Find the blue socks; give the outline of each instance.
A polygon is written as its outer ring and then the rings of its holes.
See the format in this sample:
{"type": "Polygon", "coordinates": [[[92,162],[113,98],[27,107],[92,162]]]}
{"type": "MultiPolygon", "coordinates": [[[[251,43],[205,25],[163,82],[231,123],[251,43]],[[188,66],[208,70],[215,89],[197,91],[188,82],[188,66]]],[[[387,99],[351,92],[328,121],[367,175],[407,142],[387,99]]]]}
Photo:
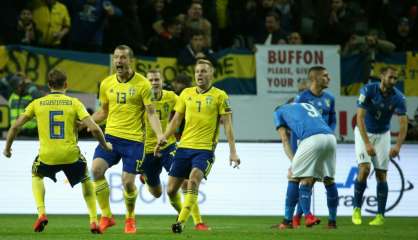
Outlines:
{"type": "Polygon", "coordinates": [[[288,181],[288,185],[287,189],[285,205],[285,219],[290,221],[292,220],[295,206],[297,203],[299,196],[299,183],[297,182],[292,181],[288,181]]]}
{"type": "Polygon", "coordinates": [[[303,211],[300,204],[297,204],[296,214],[294,215],[301,217],[303,213],[303,211]]]}
{"type": "Polygon", "coordinates": [[[386,181],[384,182],[377,182],[377,193],[378,209],[378,213],[384,215],[385,211],[388,194],[388,185],[386,181]]]}
{"type": "Polygon", "coordinates": [[[354,200],[353,207],[356,208],[361,208],[363,199],[363,195],[365,190],[367,186],[367,183],[365,182],[360,182],[357,180],[355,181],[354,192],[354,200]]]}
{"type": "Polygon", "coordinates": [[[338,204],[338,191],[335,183],[331,183],[333,184],[327,185],[325,186],[326,190],[327,200],[327,204],[329,211],[329,220],[332,221],[336,221],[337,208],[338,204]]]}
{"type": "Polygon", "coordinates": [[[310,210],[311,200],[312,190],[312,186],[308,185],[300,185],[299,190],[299,204],[301,207],[305,216],[306,216],[311,213],[310,210]]]}

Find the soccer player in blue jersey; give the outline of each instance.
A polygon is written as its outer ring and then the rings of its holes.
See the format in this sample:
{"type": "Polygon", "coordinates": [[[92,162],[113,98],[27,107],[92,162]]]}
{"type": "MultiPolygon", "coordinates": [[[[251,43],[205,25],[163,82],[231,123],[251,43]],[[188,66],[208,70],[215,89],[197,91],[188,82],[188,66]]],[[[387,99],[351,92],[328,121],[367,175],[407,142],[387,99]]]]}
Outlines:
{"type": "Polygon", "coordinates": [[[300,184],[298,191],[288,191],[286,198],[285,218],[279,228],[292,228],[292,215],[297,202],[297,195],[299,195],[299,203],[306,217],[307,226],[315,225],[316,219],[310,212],[310,207],[312,188],[314,181],[328,179],[333,180],[335,173],[335,165],[336,139],[333,132],[324,120],[319,112],[313,105],[306,103],[293,103],[284,105],[276,109],[274,116],[275,125],[283,144],[284,151],[291,161],[291,178],[296,179],[300,184]],[[292,131],[300,142],[296,152],[293,151],[288,136],[289,131],[292,131]]]}
{"type": "Polygon", "coordinates": [[[34,232],[39,232],[43,231],[48,222],[45,209],[45,190],[43,178],[47,177],[56,182],[56,173],[63,171],[72,187],[81,182],[83,195],[87,206],[90,218],[90,229],[92,233],[102,233],[97,222],[96,203],[93,184],[89,177],[86,160],[82,155],[77,144],[77,127],[76,122],[80,121],[91,130],[92,134],[98,139],[102,148],[106,151],[112,151],[112,145],[106,141],[102,131],[92,119],[81,102],[77,99],[65,95],[65,91],[67,87],[67,78],[64,72],[54,69],[48,73],[48,85],[51,91],[47,96],[35,100],[28,105],[24,112],[10,129],[7,136],[5,149],[3,153],[7,157],[11,157],[11,146],[20,128],[27,122],[36,117],[40,144],[39,153],[34,162],[32,168],[32,190],[38,212],[38,218],[33,226],[34,232]]]}
{"type": "Polygon", "coordinates": [[[370,172],[370,165],[373,164],[376,176],[377,184],[377,199],[378,203],[377,216],[368,224],[378,226],[384,224],[384,217],[388,193],[387,174],[388,165],[390,158],[396,157],[399,153],[406,136],[407,130],[407,122],[405,98],[401,92],[395,88],[398,78],[398,73],[396,68],[388,66],[381,69],[380,79],[380,83],[371,83],[364,86],[360,91],[360,95],[357,102],[357,126],[355,129],[355,149],[358,166],[358,174],[354,190],[354,208],[352,218],[352,222],[356,225],[362,224],[361,213],[361,209],[364,191],[367,186],[367,178],[370,172]],[[400,128],[398,137],[395,145],[391,147],[390,132],[390,122],[391,118],[394,113],[399,116],[400,128]]]}
{"type": "MultiPolygon", "coordinates": [[[[314,66],[309,69],[308,73],[308,77],[311,82],[309,89],[306,90],[298,94],[295,99],[295,102],[300,103],[309,103],[315,107],[320,113],[324,121],[325,121],[334,133],[336,125],[335,100],[334,96],[325,90],[328,87],[330,80],[328,72],[323,66],[314,66]]],[[[336,228],[336,213],[338,202],[338,193],[336,185],[332,179],[326,178],[324,181],[327,197],[327,204],[329,211],[328,224],[328,228],[336,228]]],[[[297,210],[292,222],[293,227],[299,227],[301,218],[303,211],[299,204],[297,210]]],[[[293,188],[298,188],[298,182],[294,179],[290,179],[288,188],[290,192],[293,188]]],[[[292,149],[295,151],[298,145],[294,143],[297,141],[295,134],[291,134],[292,144],[292,149]]],[[[318,218],[316,222],[320,221],[318,218]]]]}

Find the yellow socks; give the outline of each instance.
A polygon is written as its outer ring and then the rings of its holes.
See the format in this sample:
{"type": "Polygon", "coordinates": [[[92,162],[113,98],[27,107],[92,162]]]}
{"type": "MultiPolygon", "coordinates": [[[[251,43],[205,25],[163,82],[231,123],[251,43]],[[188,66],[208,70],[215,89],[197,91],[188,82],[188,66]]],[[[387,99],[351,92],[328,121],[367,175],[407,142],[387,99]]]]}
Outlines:
{"type": "Polygon", "coordinates": [[[169,196],[170,202],[170,203],[177,212],[180,213],[183,206],[182,205],[181,199],[181,195],[178,191],[176,195],[174,196],[176,197],[170,198],[169,196]]]}
{"type": "Polygon", "coordinates": [[[193,219],[194,225],[196,225],[200,223],[204,223],[203,222],[202,218],[200,214],[200,211],[197,200],[194,206],[193,206],[191,211],[191,215],[193,219]]]}
{"type": "Polygon", "coordinates": [[[193,190],[187,190],[184,195],[185,195],[185,199],[183,208],[182,208],[178,218],[178,222],[185,223],[190,215],[190,213],[192,209],[197,202],[198,195],[197,191],[193,190]]]}
{"type": "Polygon", "coordinates": [[[45,214],[45,204],[44,200],[45,194],[45,190],[44,183],[42,178],[36,175],[32,175],[32,189],[35,202],[38,212],[38,217],[45,214]]]}
{"type": "Polygon", "coordinates": [[[101,209],[102,216],[107,217],[111,217],[112,215],[110,208],[110,204],[109,199],[110,195],[108,183],[107,183],[106,179],[102,179],[94,181],[94,186],[96,193],[97,200],[101,209]]]}
{"type": "Polygon", "coordinates": [[[138,191],[137,188],[134,192],[130,193],[124,191],[124,198],[127,212],[126,213],[126,218],[134,218],[135,216],[135,203],[138,195],[138,191]]]}
{"type": "Polygon", "coordinates": [[[89,179],[86,180],[86,181],[82,183],[82,190],[83,196],[87,206],[89,214],[90,222],[91,223],[96,222],[97,224],[97,217],[96,202],[96,198],[92,181],[89,179]]]}

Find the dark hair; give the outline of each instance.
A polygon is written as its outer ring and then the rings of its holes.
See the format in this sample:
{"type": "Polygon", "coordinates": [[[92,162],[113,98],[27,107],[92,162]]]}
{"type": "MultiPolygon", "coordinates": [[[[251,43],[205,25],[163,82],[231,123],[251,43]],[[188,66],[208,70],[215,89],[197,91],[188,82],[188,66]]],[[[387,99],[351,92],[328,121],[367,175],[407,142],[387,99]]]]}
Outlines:
{"type": "Polygon", "coordinates": [[[277,13],[279,12],[272,10],[274,11],[270,11],[266,14],[266,18],[269,17],[274,17],[276,21],[280,22],[281,21],[281,17],[280,13],[277,13]]]}
{"type": "Polygon", "coordinates": [[[387,65],[385,66],[380,69],[380,73],[383,74],[387,72],[389,70],[395,71],[395,72],[399,70],[393,66],[389,65],[387,65]]]}
{"type": "Polygon", "coordinates": [[[133,48],[128,47],[130,46],[124,45],[119,45],[114,49],[117,50],[115,49],[120,50],[128,50],[128,53],[130,58],[134,58],[134,53],[132,49],[133,48]]]}
{"type": "Polygon", "coordinates": [[[192,79],[187,75],[183,73],[179,73],[172,81],[172,82],[176,82],[181,83],[187,86],[191,86],[192,82],[192,79]]]}
{"type": "Polygon", "coordinates": [[[66,73],[58,69],[52,69],[48,74],[48,84],[50,88],[55,89],[60,89],[64,88],[65,83],[67,80],[67,78],[66,73]]]}
{"type": "Polygon", "coordinates": [[[311,72],[315,72],[324,71],[327,69],[325,67],[321,66],[314,66],[310,68],[309,68],[308,72],[308,76],[311,72]]]}

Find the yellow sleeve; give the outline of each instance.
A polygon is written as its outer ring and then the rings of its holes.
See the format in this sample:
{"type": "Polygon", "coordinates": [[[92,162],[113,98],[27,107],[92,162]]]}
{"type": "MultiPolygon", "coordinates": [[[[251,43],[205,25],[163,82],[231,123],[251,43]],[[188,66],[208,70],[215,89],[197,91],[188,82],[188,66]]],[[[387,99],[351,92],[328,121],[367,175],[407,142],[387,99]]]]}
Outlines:
{"type": "Polygon", "coordinates": [[[99,94],[99,100],[101,105],[108,103],[109,100],[108,99],[106,92],[107,92],[108,84],[106,84],[106,79],[102,81],[100,85],[99,94]]]}
{"type": "Polygon", "coordinates": [[[219,99],[218,107],[218,111],[220,115],[229,114],[227,113],[232,113],[232,110],[230,104],[228,95],[224,92],[222,91],[218,99],[219,99]]]}
{"type": "Polygon", "coordinates": [[[152,96],[153,94],[151,85],[148,81],[143,85],[142,90],[143,91],[140,91],[141,96],[143,100],[143,104],[146,106],[147,105],[151,105],[152,103],[152,96]]]}
{"type": "Polygon", "coordinates": [[[62,25],[66,27],[70,27],[71,26],[71,22],[69,14],[67,9],[65,5],[61,6],[63,7],[63,11],[62,9],[63,15],[63,21],[62,25]]]}
{"type": "Polygon", "coordinates": [[[178,98],[175,105],[174,110],[177,112],[181,113],[185,113],[185,101],[184,99],[186,94],[185,91],[183,91],[178,98]]]}
{"type": "Polygon", "coordinates": [[[85,107],[78,99],[74,99],[77,115],[78,119],[81,120],[85,119],[87,117],[91,115],[87,112],[87,111],[85,107]]]}
{"type": "Polygon", "coordinates": [[[37,101],[33,101],[25,108],[25,112],[23,114],[31,118],[33,118],[35,114],[35,102],[37,101]]]}

